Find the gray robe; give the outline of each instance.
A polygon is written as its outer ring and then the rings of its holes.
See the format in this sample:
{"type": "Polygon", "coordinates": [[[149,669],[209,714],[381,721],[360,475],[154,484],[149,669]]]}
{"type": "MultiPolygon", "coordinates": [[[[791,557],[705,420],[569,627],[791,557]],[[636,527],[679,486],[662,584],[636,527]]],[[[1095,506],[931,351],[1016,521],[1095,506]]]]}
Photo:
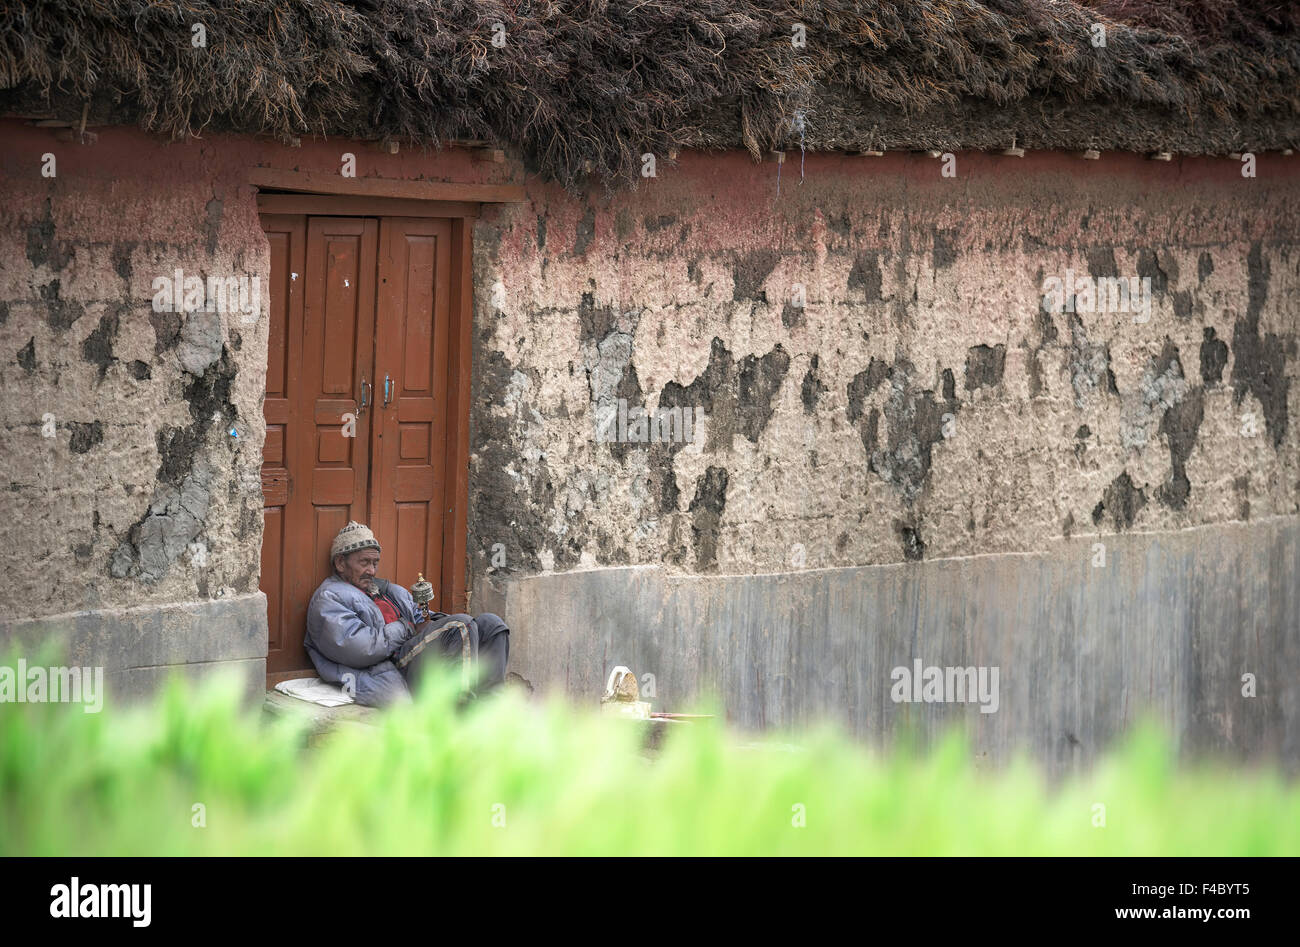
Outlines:
{"type": "Polygon", "coordinates": [[[382,613],[368,594],[334,574],[317,588],[309,604],[304,645],[322,680],[343,685],[362,706],[380,706],[411,698],[403,676],[390,659],[410,635],[416,620],[414,603],[408,591],[399,585],[375,579],[397,603],[399,614],[410,626],[400,621],[385,623],[382,613]]]}

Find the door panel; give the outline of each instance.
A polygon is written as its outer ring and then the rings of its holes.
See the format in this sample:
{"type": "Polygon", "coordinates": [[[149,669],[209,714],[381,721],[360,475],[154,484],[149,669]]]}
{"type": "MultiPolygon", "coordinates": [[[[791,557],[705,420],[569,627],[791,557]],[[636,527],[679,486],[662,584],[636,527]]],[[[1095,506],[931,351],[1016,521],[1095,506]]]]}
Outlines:
{"type": "Polygon", "coordinates": [[[298,408],[309,436],[302,439],[297,460],[303,480],[295,495],[298,517],[295,535],[298,547],[311,557],[299,565],[291,587],[302,614],[293,616],[298,635],[305,633],[306,607],[315,588],[332,572],[328,551],[338,531],[350,520],[366,521],[366,488],[369,471],[369,413],[360,409],[362,381],[370,382],[373,357],[375,273],[378,221],[365,218],[311,218],[307,222],[307,251],[303,339],[304,382],[298,408]]]}
{"type": "Polygon", "coordinates": [[[263,588],[268,594],[268,674],[312,668],[302,644],[310,595],[330,572],[328,553],[334,537],[349,519],[366,520],[369,413],[358,408],[361,381],[370,381],[373,356],[375,272],[378,236],[377,220],[266,216],[262,219],[272,248],[271,327],[265,412],[268,428],[264,459],[264,501],[263,588]],[[278,359],[284,367],[272,371],[278,359]],[[286,382],[278,387],[279,372],[286,382]]]}
{"type": "MultiPolygon", "coordinates": [[[[306,247],[306,221],[300,216],[265,215],[261,220],[271,249],[271,278],[268,285],[269,305],[268,363],[264,407],[266,430],[262,469],[264,525],[260,587],[268,599],[268,672],[295,668],[307,660],[300,636],[294,634],[295,597],[287,581],[301,566],[289,533],[289,458],[294,455],[302,426],[291,407],[300,395],[302,355],[303,287],[306,247]]],[[[305,623],[305,603],[300,609],[305,623]]]]}
{"type": "Polygon", "coordinates": [[[372,445],[372,525],[385,548],[383,567],[388,576],[409,587],[420,572],[435,585],[434,607],[440,606],[445,497],[446,402],[450,305],[450,220],[430,218],[385,218],[381,224],[376,345],[376,406],[372,445]]]}

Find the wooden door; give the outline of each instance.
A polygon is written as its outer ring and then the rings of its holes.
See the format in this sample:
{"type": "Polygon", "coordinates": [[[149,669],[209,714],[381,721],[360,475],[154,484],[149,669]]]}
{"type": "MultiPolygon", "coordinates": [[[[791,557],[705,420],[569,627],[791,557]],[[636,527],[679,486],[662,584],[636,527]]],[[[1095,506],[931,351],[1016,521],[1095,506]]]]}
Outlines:
{"type": "Polygon", "coordinates": [[[381,225],[379,264],[379,295],[375,369],[376,389],[372,447],[371,526],[383,547],[382,574],[409,587],[421,572],[434,586],[433,608],[442,607],[441,582],[445,515],[449,511],[445,499],[451,238],[451,221],[433,218],[385,218],[381,225]]]}
{"type": "Polygon", "coordinates": [[[465,224],[436,217],[321,217],[298,214],[262,214],[271,250],[270,333],[265,413],[267,433],[263,467],[264,531],[261,586],[268,599],[268,681],[296,676],[313,668],[302,644],[309,597],[332,570],[327,553],[337,531],[351,518],[368,524],[383,548],[379,574],[409,587],[421,571],[435,588],[433,606],[454,612],[464,607],[463,570],[450,561],[464,553],[463,467],[467,467],[468,285],[468,258],[465,224]]]}
{"type": "Polygon", "coordinates": [[[271,245],[270,336],[265,416],[268,431],[263,466],[264,520],[261,585],[268,598],[268,676],[312,668],[303,645],[307,605],[316,587],[331,573],[328,552],[335,535],[350,519],[367,520],[369,464],[370,412],[360,408],[363,383],[373,383],[378,222],[372,219],[266,215],[262,220],[271,245]]]}

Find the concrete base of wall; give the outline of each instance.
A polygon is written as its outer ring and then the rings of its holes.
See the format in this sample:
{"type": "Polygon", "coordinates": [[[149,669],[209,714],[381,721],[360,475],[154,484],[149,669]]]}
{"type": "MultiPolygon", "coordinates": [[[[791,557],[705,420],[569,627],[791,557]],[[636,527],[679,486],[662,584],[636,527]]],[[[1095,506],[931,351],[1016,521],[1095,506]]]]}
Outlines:
{"type": "Polygon", "coordinates": [[[834,717],[858,737],[881,744],[907,730],[926,740],[953,725],[965,725],[981,758],[1002,763],[1018,750],[1029,750],[1055,773],[1086,764],[1147,712],[1174,734],[1183,752],[1214,752],[1237,758],[1282,760],[1292,769],[1300,760],[1300,518],[1288,517],[1168,533],[1063,539],[1051,553],[994,555],[883,566],[752,576],[671,576],[656,568],[617,568],[476,583],[474,611],[499,611],[513,628],[510,668],[541,688],[559,689],[594,704],[612,667],[623,663],[640,676],[654,674],[654,709],[682,710],[707,693],[716,694],[728,720],[747,729],[795,726],[834,717]],[[998,711],[983,714],[976,703],[904,703],[891,700],[892,669],[925,665],[999,667],[998,711]],[[1243,696],[1243,674],[1254,674],[1255,697],[1243,696]]]}
{"type": "Polygon", "coordinates": [[[31,667],[38,662],[104,668],[105,704],[132,702],[152,695],[173,671],[195,680],[220,671],[234,671],[244,680],[250,705],[259,705],[265,694],[267,639],[267,608],[265,595],[260,591],[250,595],[166,605],[76,612],[17,622],[0,622],[0,662],[12,663],[23,657],[31,667]]]}

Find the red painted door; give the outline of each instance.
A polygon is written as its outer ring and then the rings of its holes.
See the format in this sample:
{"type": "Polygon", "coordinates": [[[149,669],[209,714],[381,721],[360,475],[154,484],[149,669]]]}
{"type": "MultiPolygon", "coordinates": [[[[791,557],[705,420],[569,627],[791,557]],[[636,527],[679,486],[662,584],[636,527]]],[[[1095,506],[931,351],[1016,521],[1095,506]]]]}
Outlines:
{"type": "Polygon", "coordinates": [[[444,541],[447,416],[451,224],[445,219],[337,217],[266,214],[261,218],[271,246],[270,321],[265,415],[267,434],[263,465],[264,521],[261,586],[268,599],[268,679],[291,677],[312,667],[303,645],[307,605],[314,590],[332,571],[328,553],[335,534],[351,519],[369,524],[384,550],[379,574],[409,587],[421,572],[434,583],[436,607],[444,541]]]}

